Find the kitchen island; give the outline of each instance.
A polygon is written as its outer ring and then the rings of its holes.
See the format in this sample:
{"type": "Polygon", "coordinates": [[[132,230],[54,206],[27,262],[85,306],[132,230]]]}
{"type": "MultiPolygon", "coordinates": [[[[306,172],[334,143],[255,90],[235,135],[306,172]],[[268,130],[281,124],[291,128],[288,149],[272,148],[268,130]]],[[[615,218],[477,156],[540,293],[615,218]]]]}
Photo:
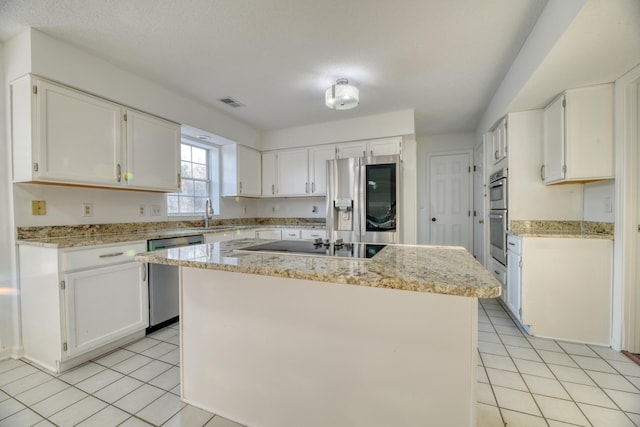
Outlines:
{"type": "Polygon", "coordinates": [[[239,240],[165,250],[135,256],[138,261],[181,266],[181,396],[184,401],[251,427],[322,426],[474,426],[477,343],[477,298],[499,296],[500,285],[464,248],[397,245],[388,245],[371,259],[355,259],[241,252],[237,250],[259,242],[255,240],[239,240]]]}

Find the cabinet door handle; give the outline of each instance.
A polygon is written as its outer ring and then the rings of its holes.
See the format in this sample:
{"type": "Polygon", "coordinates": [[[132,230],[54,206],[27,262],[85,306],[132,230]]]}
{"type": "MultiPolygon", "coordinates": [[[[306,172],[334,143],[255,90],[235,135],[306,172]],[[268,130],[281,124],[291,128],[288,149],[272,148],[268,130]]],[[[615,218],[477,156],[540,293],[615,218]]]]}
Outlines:
{"type": "Polygon", "coordinates": [[[275,193],[275,184],[272,184],[272,195],[276,194],[275,193]]]}
{"type": "Polygon", "coordinates": [[[500,275],[500,272],[496,270],[494,270],[494,273],[498,275],[500,275]]]}
{"type": "Polygon", "coordinates": [[[545,179],[545,167],[544,163],[541,167],[540,172],[540,176],[542,181],[546,180],[545,179]]]}
{"type": "Polygon", "coordinates": [[[515,246],[515,243],[511,242],[508,242],[508,245],[513,246],[515,246]]]}
{"type": "Polygon", "coordinates": [[[240,180],[239,185],[239,193],[242,193],[242,183],[240,180]]]}
{"type": "Polygon", "coordinates": [[[181,175],[179,172],[177,175],[177,184],[179,185],[177,185],[179,190],[181,190],[181,175]]]}
{"type": "Polygon", "coordinates": [[[124,254],[124,252],[113,252],[115,253],[111,253],[99,255],[99,258],[106,258],[120,256],[124,254]]]}
{"type": "Polygon", "coordinates": [[[305,182],[305,193],[309,193],[309,189],[308,182],[305,182]]]}
{"type": "Polygon", "coordinates": [[[494,160],[497,160],[499,157],[499,152],[497,149],[494,153],[494,160]]]}
{"type": "Polygon", "coordinates": [[[315,193],[315,182],[312,183],[311,192],[314,193],[315,193]]]}
{"type": "Polygon", "coordinates": [[[147,265],[148,264],[144,263],[141,265],[142,269],[142,281],[145,282],[147,281],[147,265]]]}
{"type": "Polygon", "coordinates": [[[117,182],[121,182],[122,175],[121,170],[121,165],[119,164],[117,164],[116,171],[117,182]]]}

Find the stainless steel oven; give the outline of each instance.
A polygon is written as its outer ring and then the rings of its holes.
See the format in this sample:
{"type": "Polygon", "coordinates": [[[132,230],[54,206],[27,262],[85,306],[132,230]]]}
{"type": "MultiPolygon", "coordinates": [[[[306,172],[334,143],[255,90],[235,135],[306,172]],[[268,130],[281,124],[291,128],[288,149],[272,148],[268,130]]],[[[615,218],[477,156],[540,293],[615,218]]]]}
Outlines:
{"type": "Polygon", "coordinates": [[[490,175],[489,193],[490,197],[490,210],[507,210],[508,203],[507,199],[508,195],[508,175],[506,167],[490,175]]]}
{"type": "Polygon", "coordinates": [[[497,171],[490,175],[489,193],[490,197],[490,213],[489,217],[490,251],[491,255],[496,261],[505,266],[507,262],[506,258],[507,247],[506,236],[508,228],[508,172],[506,168],[497,171]]]}

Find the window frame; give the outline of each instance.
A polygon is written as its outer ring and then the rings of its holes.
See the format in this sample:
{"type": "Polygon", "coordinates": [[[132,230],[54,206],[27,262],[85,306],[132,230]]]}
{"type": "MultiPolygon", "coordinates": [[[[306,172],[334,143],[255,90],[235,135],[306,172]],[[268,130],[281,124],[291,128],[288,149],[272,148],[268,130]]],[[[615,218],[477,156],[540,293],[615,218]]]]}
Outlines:
{"type": "MultiPolygon", "coordinates": [[[[220,145],[204,142],[190,137],[186,135],[182,135],[180,143],[180,153],[182,153],[182,145],[187,145],[206,150],[207,154],[207,191],[208,197],[211,201],[214,212],[214,216],[220,216],[220,180],[221,172],[220,149],[220,145]]],[[[167,218],[200,218],[204,216],[205,212],[191,212],[187,213],[173,212],[169,212],[169,197],[177,195],[179,200],[182,191],[174,193],[169,193],[166,195],[167,213],[167,218]]],[[[181,175],[181,189],[183,179],[201,182],[205,180],[190,178],[183,178],[181,175]]],[[[180,170],[182,170],[182,154],[180,157],[180,170]]],[[[195,203],[196,195],[192,196],[181,196],[184,197],[192,197],[195,203]]]]}

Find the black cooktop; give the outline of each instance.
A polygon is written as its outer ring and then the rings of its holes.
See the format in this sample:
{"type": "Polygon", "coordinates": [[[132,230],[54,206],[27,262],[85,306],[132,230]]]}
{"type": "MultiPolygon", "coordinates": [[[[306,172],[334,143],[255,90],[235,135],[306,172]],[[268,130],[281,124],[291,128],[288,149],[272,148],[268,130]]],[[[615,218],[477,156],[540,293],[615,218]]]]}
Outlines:
{"type": "Polygon", "coordinates": [[[240,251],[262,252],[316,256],[328,256],[348,258],[371,258],[386,246],[385,244],[355,243],[345,243],[341,245],[317,243],[306,241],[283,240],[261,244],[244,248],[238,249],[240,251]]]}

